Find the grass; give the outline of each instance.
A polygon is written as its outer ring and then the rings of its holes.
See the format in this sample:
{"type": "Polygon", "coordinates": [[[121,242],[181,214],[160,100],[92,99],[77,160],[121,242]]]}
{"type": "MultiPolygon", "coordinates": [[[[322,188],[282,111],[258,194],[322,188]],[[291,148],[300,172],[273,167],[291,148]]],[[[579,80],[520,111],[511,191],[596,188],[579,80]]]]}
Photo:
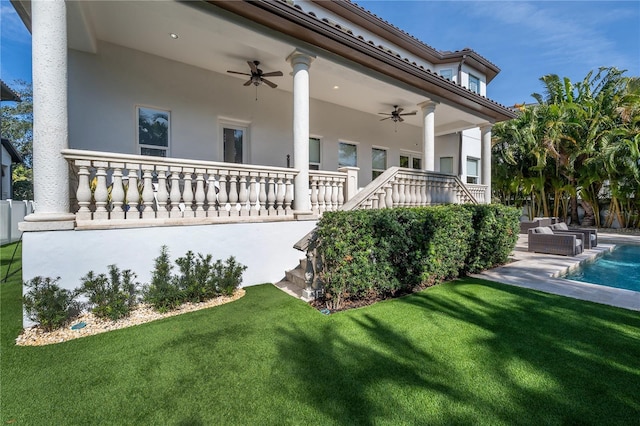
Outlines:
{"type": "MultiPolygon", "coordinates": [[[[235,425],[294,424],[638,424],[640,409],[640,313],[579,301],[474,279],[465,279],[441,285],[414,295],[365,308],[325,316],[269,285],[248,288],[246,297],[226,305],[130,328],[46,347],[17,347],[12,343],[20,329],[20,283],[17,275],[1,287],[1,424],[231,424],[235,425]]],[[[8,248],[2,247],[3,260],[8,248]]]]}

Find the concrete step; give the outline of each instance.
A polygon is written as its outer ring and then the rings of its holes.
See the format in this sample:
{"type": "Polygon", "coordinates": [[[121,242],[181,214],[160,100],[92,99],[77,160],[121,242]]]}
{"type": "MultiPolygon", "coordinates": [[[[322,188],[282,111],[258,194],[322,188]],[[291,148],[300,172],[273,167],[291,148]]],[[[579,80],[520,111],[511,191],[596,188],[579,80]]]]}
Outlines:
{"type": "Polygon", "coordinates": [[[299,287],[303,290],[306,286],[305,279],[304,274],[305,276],[305,269],[302,269],[300,265],[294,269],[285,272],[286,280],[299,287]]]}

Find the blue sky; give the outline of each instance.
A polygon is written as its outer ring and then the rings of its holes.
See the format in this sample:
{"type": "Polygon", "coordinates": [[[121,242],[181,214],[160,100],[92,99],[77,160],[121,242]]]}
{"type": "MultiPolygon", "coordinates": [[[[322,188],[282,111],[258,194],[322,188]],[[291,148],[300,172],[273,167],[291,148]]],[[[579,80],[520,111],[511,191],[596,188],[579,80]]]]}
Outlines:
{"type": "MultiPolygon", "coordinates": [[[[515,2],[495,1],[416,1],[360,0],[358,4],[438,50],[456,50],[469,47],[500,67],[502,72],[488,86],[488,97],[505,105],[533,101],[529,94],[542,91],[539,77],[552,73],[568,77],[573,81],[581,81],[589,71],[602,66],[613,66],[627,70],[627,76],[640,76],[640,1],[519,1],[515,2]]],[[[31,64],[30,35],[14,11],[8,0],[1,0],[0,24],[1,50],[1,79],[10,84],[17,79],[31,81],[31,64]]]]}

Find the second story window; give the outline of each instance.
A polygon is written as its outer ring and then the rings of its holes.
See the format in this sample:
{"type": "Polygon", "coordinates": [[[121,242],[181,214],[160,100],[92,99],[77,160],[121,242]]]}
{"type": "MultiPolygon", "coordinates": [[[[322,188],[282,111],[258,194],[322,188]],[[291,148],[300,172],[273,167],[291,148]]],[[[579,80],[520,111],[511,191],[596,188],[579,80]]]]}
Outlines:
{"type": "Polygon", "coordinates": [[[480,94],[480,82],[479,78],[471,74],[469,74],[469,90],[478,94],[480,94]]]}
{"type": "Polygon", "coordinates": [[[452,80],[453,76],[453,72],[452,69],[441,69],[439,72],[440,76],[441,76],[446,79],[451,80],[452,80]]]}

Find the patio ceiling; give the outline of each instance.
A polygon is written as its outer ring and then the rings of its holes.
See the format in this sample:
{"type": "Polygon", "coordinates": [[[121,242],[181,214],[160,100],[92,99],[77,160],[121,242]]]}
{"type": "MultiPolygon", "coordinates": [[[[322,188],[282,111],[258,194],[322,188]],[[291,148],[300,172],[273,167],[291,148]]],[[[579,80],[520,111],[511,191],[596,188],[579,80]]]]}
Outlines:
{"type": "MultiPolygon", "coordinates": [[[[120,45],[227,75],[226,70],[247,71],[246,60],[259,60],[264,71],[282,70],[286,76],[274,79],[280,90],[292,92],[291,66],[285,61],[289,54],[297,48],[303,48],[317,55],[310,68],[310,97],[379,116],[379,112],[390,112],[396,104],[410,111],[429,98],[427,93],[418,93],[387,77],[376,74],[363,67],[322,51],[314,51],[313,47],[259,26],[203,2],[148,1],[116,1],[68,2],[69,47],[76,49],[96,53],[98,40],[120,45]],[[170,38],[172,33],[178,35],[177,39],[170,38]]],[[[436,109],[436,134],[444,134],[473,127],[486,122],[487,118],[455,108],[443,102],[436,109]]],[[[406,123],[421,127],[420,113],[413,117],[406,117],[406,123]]],[[[238,75],[240,85],[247,78],[238,75]]]]}

